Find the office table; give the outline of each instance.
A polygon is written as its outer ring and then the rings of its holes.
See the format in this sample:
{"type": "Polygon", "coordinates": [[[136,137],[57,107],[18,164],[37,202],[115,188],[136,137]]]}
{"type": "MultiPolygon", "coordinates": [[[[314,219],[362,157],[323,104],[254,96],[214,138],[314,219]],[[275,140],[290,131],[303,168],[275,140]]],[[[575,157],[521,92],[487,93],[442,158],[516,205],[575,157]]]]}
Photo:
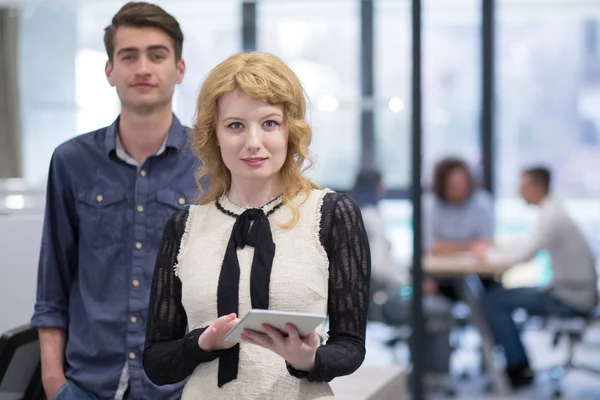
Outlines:
{"type": "Polygon", "coordinates": [[[493,392],[505,395],[511,391],[506,373],[496,365],[494,354],[495,343],[483,310],[481,306],[481,298],[485,290],[480,278],[491,278],[499,275],[511,267],[510,265],[488,263],[478,259],[468,253],[449,256],[425,255],[423,259],[423,272],[429,276],[441,278],[454,278],[458,293],[470,309],[469,318],[471,322],[478,330],[481,336],[483,361],[490,378],[493,392]]]}
{"type": "Polygon", "coordinates": [[[407,389],[406,384],[406,378],[404,368],[397,365],[385,366],[375,366],[363,365],[357,371],[350,375],[337,378],[331,382],[331,386],[334,392],[336,399],[347,400],[403,400],[407,389]]]}

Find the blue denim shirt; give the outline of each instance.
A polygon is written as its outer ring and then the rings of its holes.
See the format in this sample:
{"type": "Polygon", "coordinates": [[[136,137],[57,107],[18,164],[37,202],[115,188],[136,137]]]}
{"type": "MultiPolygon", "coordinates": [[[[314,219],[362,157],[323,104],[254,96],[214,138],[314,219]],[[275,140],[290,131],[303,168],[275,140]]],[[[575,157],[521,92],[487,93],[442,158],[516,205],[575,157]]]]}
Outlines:
{"type": "Polygon", "coordinates": [[[165,224],[172,213],[197,200],[197,188],[194,174],[197,162],[189,147],[189,129],[181,125],[175,115],[162,154],[149,157],[138,169],[116,156],[116,139],[118,119],[111,126],[73,138],[58,147],[52,156],[48,180],[46,205],[39,266],[36,305],[31,322],[34,327],[56,327],[66,329],[68,333],[66,348],[66,377],[101,399],[114,398],[124,366],[127,362],[130,378],[130,397],[134,399],[180,399],[182,384],[158,387],[148,380],[142,366],[148,305],[156,256],[165,224]]]}

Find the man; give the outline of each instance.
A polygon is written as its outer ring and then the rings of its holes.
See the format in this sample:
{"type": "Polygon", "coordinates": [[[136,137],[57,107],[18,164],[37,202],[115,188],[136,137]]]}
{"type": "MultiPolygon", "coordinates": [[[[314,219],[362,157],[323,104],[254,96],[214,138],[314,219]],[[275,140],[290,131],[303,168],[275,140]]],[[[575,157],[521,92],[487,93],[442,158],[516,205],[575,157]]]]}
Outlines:
{"type": "Polygon", "coordinates": [[[546,169],[541,167],[526,170],[522,175],[520,193],[526,203],[538,206],[540,210],[539,217],[533,235],[526,240],[505,248],[481,246],[476,250],[480,257],[512,265],[528,261],[534,258],[540,250],[546,249],[550,255],[553,280],[547,288],[500,289],[485,295],[483,305],[493,334],[497,342],[504,348],[507,364],[507,373],[514,388],[532,384],[533,374],[517,328],[511,316],[517,308],[525,309],[530,315],[549,316],[547,315],[566,316],[587,315],[597,304],[597,277],[593,256],[583,234],[559,203],[550,196],[551,173],[546,169]]]}
{"type": "Polygon", "coordinates": [[[156,255],[165,223],[176,210],[196,198],[196,186],[194,176],[195,158],[188,146],[188,128],[182,126],[172,112],[172,98],[175,85],[182,81],[185,69],[182,53],[183,35],[178,23],[173,17],[155,5],[139,2],[124,5],[106,29],[104,38],[108,57],[105,70],[108,82],[115,87],[121,103],[121,114],[112,125],[74,138],[59,146],[52,156],[48,179],[46,208],[39,268],[37,298],[31,325],[38,328],[41,348],[43,385],[49,398],[68,399],[106,398],[161,399],[179,398],[181,385],[158,388],[147,379],[141,364],[151,283],[156,255]]]}

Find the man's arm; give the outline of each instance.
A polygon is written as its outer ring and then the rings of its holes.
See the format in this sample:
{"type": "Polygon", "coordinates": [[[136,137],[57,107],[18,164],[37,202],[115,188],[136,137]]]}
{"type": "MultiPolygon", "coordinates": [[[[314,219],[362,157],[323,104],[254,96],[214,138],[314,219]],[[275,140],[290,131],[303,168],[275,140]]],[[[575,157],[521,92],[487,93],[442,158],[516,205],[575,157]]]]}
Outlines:
{"type": "Polygon", "coordinates": [[[434,243],[431,249],[432,254],[440,255],[451,254],[459,252],[465,252],[471,250],[472,243],[466,243],[443,241],[438,241],[434,243]]]}
{"type": "Polygon", "coordinates": [[[39,263],[35,309],[30,325],[38,328],[41,352],[42,378],[46,393],[51,399],[65,381],[64,370],[65,349],[69,319],[68,306],[70,292],[78,261],[77,242],[78,222],[71,183],[67,174],[68,162],[64,159],[65,147],[60,147],[54,153],[51,160],[47,186],[45,212],[39,263]]]}
{"type": "Polygon", "coordinates": [[[39,328],[39,338],[41,354],[42,374],[42,380],[45,391],[49,399],[52,399],[66,380],[63,367],[65,355],[66,335],[66,330],[59,328],[39,328]]]}
{"type": "Polygon", "coordinates": [[[544,249],[552,239],[554,232],[560,228],[560,222],[557,218],[556,214],[552,212],[541,212],[533,232],[529,237],[516,241],[510,245],[490,247],[485,253],[485,258],[493,263],[514,265],[532,260],[540,250],[544,249]]]}

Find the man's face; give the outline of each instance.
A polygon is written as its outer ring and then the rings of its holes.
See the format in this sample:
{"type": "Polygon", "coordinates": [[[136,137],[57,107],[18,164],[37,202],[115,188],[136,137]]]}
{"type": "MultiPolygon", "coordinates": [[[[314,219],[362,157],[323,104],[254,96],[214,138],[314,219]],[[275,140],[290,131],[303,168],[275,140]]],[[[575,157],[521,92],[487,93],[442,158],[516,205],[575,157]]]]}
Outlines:
{"type": "Polygon", "coordinates": [[[527,204],[538,204],[543,197],[543,191],[539,185],[536,185],[528,174],[523,174],[521,178],[519,191],[522,198],[527,204]]]}
{"type": "Polygon", "coordinates": [[[175,61],[173,41],[167,34],[159,29],[148,27],[141,28],[133,27],[119,27],[116,32],[114,40],[114,47],[113,62],[107,61],[105,70],[108,81],[116,90],[123,106],[144,113],[151,112],[157,108],[170,104],[173,94],[175,85],[181,83],[185,70],[185,64],[183,60],[175,61]]]}

